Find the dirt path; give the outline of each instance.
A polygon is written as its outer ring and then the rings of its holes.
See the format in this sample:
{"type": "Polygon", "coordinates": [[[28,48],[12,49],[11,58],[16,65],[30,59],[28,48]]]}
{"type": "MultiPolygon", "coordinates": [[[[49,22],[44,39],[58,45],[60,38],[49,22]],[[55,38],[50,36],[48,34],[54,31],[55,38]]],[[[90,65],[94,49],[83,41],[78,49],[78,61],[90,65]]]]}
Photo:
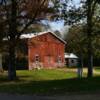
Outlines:
{"type": "Polygon", "coordinates": [[[91,94],[85,95],[87,94],[75,95],[71,95],[57,96],[38,96],[32,95],[34,96],[22,95],[16,95],[4,94],[0,94],[0,100],[100,100],[100,95],[98,94],[91,94]]]}

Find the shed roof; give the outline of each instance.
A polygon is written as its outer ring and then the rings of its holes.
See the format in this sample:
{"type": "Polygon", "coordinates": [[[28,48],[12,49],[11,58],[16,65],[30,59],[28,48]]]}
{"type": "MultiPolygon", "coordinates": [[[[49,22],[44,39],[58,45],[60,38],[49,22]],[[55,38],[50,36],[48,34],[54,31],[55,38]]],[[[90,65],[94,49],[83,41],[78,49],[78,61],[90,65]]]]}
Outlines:
{"type": "Polygon", "coordinates": [[[79,57],[72,53],[65,53],[64,57],[65,55],[65,58],[70,58],[77,59],[79,57]]]}

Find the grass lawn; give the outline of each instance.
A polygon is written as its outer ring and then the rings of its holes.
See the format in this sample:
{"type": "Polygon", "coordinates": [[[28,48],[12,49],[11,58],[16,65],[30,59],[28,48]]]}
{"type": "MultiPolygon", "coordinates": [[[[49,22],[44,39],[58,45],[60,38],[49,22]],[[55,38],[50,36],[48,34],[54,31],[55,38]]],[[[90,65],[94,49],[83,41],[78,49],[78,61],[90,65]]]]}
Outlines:
{"type": "Polygon", "coordinates": [[[100,72],[100,67],[96,67],[93,69],[97,72],[100,72]]]}
{"type": "Polygon", "coordinates": [[[100,91],[100,74],[94,74],[96,75],[92,78],[85,78],[86,74],[84,71],[84,78],[80,79],[77,78],[76,70],[74,69],[62,68],[64,69],[59,69],[41,70],[35,70],[29,71],[25,70],[21,71],[17,71],[18,80],[12,82],[7,80],[7,72],[5,72],[2,74],[0,74],[0,92],[8,93],[12,93],[27,94],[60,94],[66,93],[81,92],[95,92],[100,91]]]}

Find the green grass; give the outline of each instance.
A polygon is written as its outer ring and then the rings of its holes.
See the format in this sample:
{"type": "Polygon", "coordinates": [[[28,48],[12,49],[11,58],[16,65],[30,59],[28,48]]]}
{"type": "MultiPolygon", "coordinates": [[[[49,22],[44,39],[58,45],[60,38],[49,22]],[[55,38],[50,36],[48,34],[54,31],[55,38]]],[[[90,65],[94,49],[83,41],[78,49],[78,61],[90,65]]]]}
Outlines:
{"type": "Polygon", "coordinates": [[[77,76],[75,72],[74,73],[72,72],[67,73],[67,70],[59,69],[51,69],[47,70],[49,69],[44,70],[42,70],[44,69],[40,70],[26,71],[17,71],[17,74],[21,80],[30,81],[34,80],[32,81],[37,81],[52,80],[58,80],[72,78],[78,77],[77,76]]]}
{"type": "Polygon", "coordinates": [[[100,72],[100,67],[94,67],[94,70],[98,72],[100,72]]]}
{"type": "Polygon", "coordinates": [[[70,69],[52,69],[48,70],[40,70],[26,71],[28,70],[21,71],[17,71],[18,80],[14,81],[8,81],[7,78],[7,72],[4,73],[0,75],[0,92],[8,93],[12,93],[27,94],[62,94],[66,93],[87,92],[91,92],[100,91],[100,79],[99,75],[92,78],[86,78],[78,79],[77,76],[76,72],[72,70],[70,72],[70,69]]]}

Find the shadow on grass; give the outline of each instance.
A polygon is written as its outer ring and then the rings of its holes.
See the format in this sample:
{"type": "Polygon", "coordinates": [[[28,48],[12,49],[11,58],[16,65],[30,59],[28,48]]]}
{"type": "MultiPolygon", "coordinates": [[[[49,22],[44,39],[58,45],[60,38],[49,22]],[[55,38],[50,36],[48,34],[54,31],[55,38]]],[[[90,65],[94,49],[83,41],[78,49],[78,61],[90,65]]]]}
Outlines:
{"type": "MultiPolygon", "coordinates": [[[[78,78],[70,79],[57,80],[41,81],[30,81],[26,82],[21,80],[17,80],[12,82],[9,82],[7,79],[6,82],[6,84],[0,84],[0,92],[12,93],[27,94],[48,94],[46,95],[59,94],[69,93],[78,92],[92,92],[99,91],[100,89],[100,77],[92,77],[94,78],[90,78],[76,79],[78,78]]],[[[5,81],[5,80],[1,80],[3,81],[0,81],[0,83],[4,81],[5,81]]]]}

